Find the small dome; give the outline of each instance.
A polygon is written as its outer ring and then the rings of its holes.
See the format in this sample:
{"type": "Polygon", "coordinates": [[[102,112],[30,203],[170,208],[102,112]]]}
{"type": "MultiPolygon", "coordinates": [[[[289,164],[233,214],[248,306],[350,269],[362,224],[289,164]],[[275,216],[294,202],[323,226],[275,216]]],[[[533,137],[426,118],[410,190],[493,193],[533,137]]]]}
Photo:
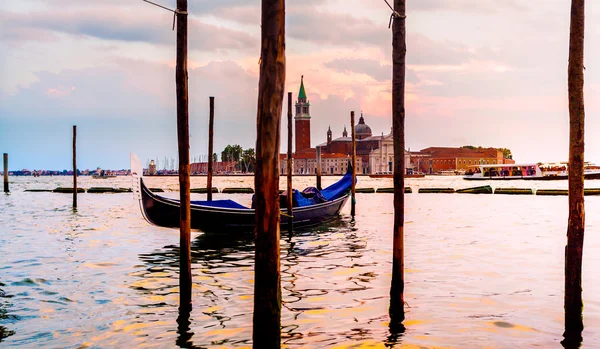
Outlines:
{"type": "Polygon", "coordinates": [[[365,123],[362,113],[358,123],[355,127],[355,130],[356,136],[361,138],[368,137],[372,136],[372,131],[370,127],[366,124],[365,123]]]}

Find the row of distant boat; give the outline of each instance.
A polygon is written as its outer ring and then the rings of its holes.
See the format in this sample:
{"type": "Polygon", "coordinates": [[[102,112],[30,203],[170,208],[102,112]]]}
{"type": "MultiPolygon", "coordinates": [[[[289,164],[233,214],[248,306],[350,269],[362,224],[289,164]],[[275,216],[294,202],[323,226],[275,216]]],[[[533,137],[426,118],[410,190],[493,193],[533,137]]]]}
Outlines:
{"type": "MultiPolygon", "coordinates": [[[[545,164],[527,163],[525,164],[484,164],[472,166],[468,171],[463,169],[457,170],[444,170],[437,173],[434,175],[451,176],[462,176],[466,180],[559,180],[568,179],[568,163],[549,163],[545,164]]],[[[584,179],[600,179],[600,167],[590,163],[584,163],[584,179]]],[[[393,172],[382,172],[370,175],[371,178],[393,178],[393,172]]],[[[405,175],[405,178],[420,178],[426,175],[422,173],[411,172],[405,175]]]]}

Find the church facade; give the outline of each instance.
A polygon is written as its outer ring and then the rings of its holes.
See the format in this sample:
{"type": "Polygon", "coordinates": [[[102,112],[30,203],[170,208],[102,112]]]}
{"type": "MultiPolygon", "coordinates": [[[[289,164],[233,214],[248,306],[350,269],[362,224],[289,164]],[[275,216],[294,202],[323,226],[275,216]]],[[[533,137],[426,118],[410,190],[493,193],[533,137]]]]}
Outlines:
{"type": "MultiPolygon", "coordinates": [[[[345,174],[352,150],[352,140],[345,126],[342,132],[342,136],[334,139],[331,127],[327,130],[326,137],[327,141],[312,148],[310,136],[310,103],[307,98],[306,91],[302,77],[297,101],[295,105],[295,113],[294,122],[295,152],[293,156],[293,168],[294,174],[316,174],[317,149],[321,154],[321,164],[322,174],[345,174]]],[[[389,171],[393,157],[393,139],[391,134],[378,136],[373,136],[371,128],[367,125],[362,112],[355,127],[357,163],[357,174],[370,174],[389,171]]],[[[286,175],[286,154],[280,154],[281,165],[281,173],[286,175]]]]}

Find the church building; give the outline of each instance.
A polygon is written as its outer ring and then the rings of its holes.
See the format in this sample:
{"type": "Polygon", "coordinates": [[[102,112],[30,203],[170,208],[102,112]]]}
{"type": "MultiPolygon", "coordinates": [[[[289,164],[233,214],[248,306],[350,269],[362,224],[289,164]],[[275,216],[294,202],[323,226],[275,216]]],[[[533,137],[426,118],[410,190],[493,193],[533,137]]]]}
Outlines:
{"type": "MultiPolygon", "coordinates": [[[[295,147],[293,156],[293,168],[294,174],[301,174],[314,175],[316,172],[317,162],[316,148],[311,147],[311,131],[310,122],[311,118],[310,109],[310,103],[307,96],[302,76],[297,100],[295,104],[294,129],[295,147]]],[[[350,158],[350,151],[345,151],[341,152],[330,150],[325,151],[321,150],[321,166],[322,174],[343,174],[347,171],[348,161],[350,158]]],[[[287,166],[287,154],[280,154],[280,161],[281,175],[286,174],[287,166]]],[[[362,174],[362,162],[357,156],[357,172],[362,174]]]]}
{"type": "MultiPolygon", "coordinates": [[[[341,137],[334,139],[331,127],[327,130],[327,142],[318,145],[314,148],[311,147],[310,126],[310,105],[308,101],[302,75],[297,101],[295,105],[295,112],[294,123],[295,151],[293,155],[293,164],[294,174],[316,174],[316,157],[317,147],[321,152],[321,164],[322,174],[344,174],[347,168],[348,160],[351,156],[352,146],[352,141],[345,126],[341,137]]],[[[365,122],[362,112],[358,122],[355,127],[357,146],[357,173],[367,174],[372,173],[369,167],[369,155],[373,150],[382,146],[382,137],[373,137],[371,129],[365,122]]],[[[287,167],[286,162],[287,154],[280,154],[281,172],[285,175],[287,167]]]]}

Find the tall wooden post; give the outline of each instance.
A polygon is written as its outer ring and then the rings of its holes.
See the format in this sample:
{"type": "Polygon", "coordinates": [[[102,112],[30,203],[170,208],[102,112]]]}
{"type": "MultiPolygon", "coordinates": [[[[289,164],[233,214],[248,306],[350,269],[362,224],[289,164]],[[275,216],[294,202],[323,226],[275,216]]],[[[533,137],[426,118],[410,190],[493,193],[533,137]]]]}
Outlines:
{"type": "Polygon", "coordinates": [[[76,144],[77,126],[73,124],[73,208],[77,208],[77,193],[78,189],[77,186],[77,175],[76,154],[76,144]]]}
{"type": "Polygon", "coordinates": [[[279,169],[280,128],[285,79],[285,0],[262,0],[261,19],[261,52],[258,97],[255,187],[255,272],[253,328],[253,348],[279,348],[281,336],[280,332],[281,318],[280,234],[279,169]]]}
{"type": "Polygon", "coordinates": [[[405,120],[405,72],[406,40],[405,19],[406,7],[405,0],[394,0],[394,18],[392,28],[392,44],[393,48],[392,57],[393,64],[392,87],[392,114],[393,118],[392,127],[393,132],[394,166],[393,180],[394,184],[394,214],[392,282],[390,292],[390,323],[394,325],[400,324],[405,319],[404,310],[404,176],[405,166],[404,162],[405,134],[404,130],[405,120]]]}
{"type": "Polygon", "coordinates": [[[317,161],[316,168],[316,185],[317,189],[321,190],[322,189],[321,180],[321,147],[317,147],[316,150],[316,163],[317,161]]]}
{"type": "Polygon", "coordinates": [[[564,335],[566,343],[581,342],[581,333],[583,329],[582,303],[582,259],[584,239],[585,216],[584,203],[584,177],[583,173],[584,153],[584,121],[585,117],[583,88],[584,84],[584,24],[585,15],[584,8],[585,0],[572,0],[571,5],[569,57],[568,72],[568,85],[570,130],[569,165],[569,211],[567,237],[567,244],[565,250],[565,297],[564,301],[565,313],[565,330],[564,335]]]}
{"type": "Polygon", "coordinates": [[[8,172],[8,153],[4,153],[3,156],[3,167],[4,187],[4,192],[7,193],[9,192],[8,172]]]}
{"type": "Polygon", "coordinates": [[[292,93],[288,91],[288,107],[287,120],[288,130],[287,169],[287,204],[288,224],[288,231],[290,234],[293,230],[293,215],[292,208],[293,204],[292,195],[292,160],[293,162],[292,153],[292,137],[293,139],[292,130],[292,93]]]}
{"type": "Polygon", "coordinates": [[[356,197],[355,199],[356,189],[355,185],[356,183],[356,145],[355,128],[355,124],[354,111],[351,111],[351,126],[352,148],[351,160],[352,162],[352,177],[351,194],[352,198],[351,203],[351,216],[355,218],[356,197]]]}
{"type": "Polygon", "coordinates": [[[213,163],[213,147],[214,125],[214,97],[210,96],[209,99],[209,105],[210,110],[209,115],[209,139],[208,150],[209,154],[208,158],[207,181],[207,200],[212,202],[212,185],[213,163]]]}
{"type": "Polygon", "coordinates": [[[178,141],[180,196],[180,277],[179,281],[180,293],[180,312],[186,312],[191,310],[191,292],[192,284],[190,238],[190,168],[189,137],[188,92],[187,49],[187,0],[177,0],[177,40],[176,49],[177,53],[176,62],[176,86],[177,108],[177,131],[178,141]]]}

